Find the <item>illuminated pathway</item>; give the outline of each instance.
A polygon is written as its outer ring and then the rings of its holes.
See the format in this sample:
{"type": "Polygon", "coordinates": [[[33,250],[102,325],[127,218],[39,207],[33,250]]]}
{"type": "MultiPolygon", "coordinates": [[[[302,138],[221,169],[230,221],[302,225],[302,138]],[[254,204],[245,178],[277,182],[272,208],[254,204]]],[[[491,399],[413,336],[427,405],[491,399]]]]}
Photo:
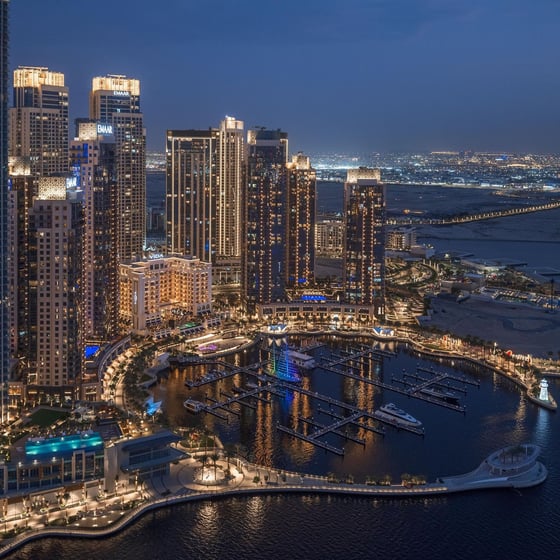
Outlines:
{"type": "MultiPolygon", "coordinates": [[[[475,470],[464,475],[438,478],[436,482],[421,485],[409,486],[396,485],[378,486],[329,482],[326,477],[283,471],[246,463],[239,459],[218,462],[217,468],[225,472],[229,464],[232,479],[228,482],[221,478],[213,485],[201,483],[200,469],[195,456],[172,465],[170,475],[151,480],[148,488],[136,487],[117,495],[113,494],[97,502],[93,501],[88,513],[87,499],[85,505],[86,515],[77,521],[63,526],[51,526],[69,519],[77,507],[84,510],[84,504],[74,504],[70,510],[48,507],[42,512],[23,518],[16,513],[2,521],[8,530],[23,522],[28,529],[12,539],[6,539],[4,545],[0,550],[0,557],[5,556],[29,541],[49,537],[73,537],[98,538],[116,533],[147,512],[157,508],[188,501],[206,500],[231,496],[280,493],[329,494],[341,494],[376,498],[423,497],[475,490],[502,488],[525,488],[535,486],[544,482],[547,476],[547,469],[537,459],[541,449],[531,443],[517,446],[511,446],[494,452],[475,470]]],[[[211,473],[214,468],[213,464],[206,467],[206,474],[211,473]]]]}

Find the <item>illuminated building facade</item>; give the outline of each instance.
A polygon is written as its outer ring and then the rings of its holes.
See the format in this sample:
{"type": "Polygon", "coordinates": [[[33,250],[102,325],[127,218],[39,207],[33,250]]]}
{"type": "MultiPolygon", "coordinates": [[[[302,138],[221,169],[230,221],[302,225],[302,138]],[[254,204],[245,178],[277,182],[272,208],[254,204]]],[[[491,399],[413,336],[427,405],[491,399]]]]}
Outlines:
{"type": "Polygon", "coordinates": [[[29,256],[30,289],[29,308],[33,347],[27,380],[27,401],[38,402],[44,394],[50,394],[62,400],[73,399],[78,396],[76,389],[81,373],[83,350],[83,340],[80,317],[81,305],[83,208],[81,200],[67,190],[67,177],[40,177],[38,188],[38,194],[33,203],[30,217],[29,256]]]}
{"type": "Polygon", "coordinates": [[[140,110],[140,84],[139,80],[120,75],[110,75],[103,77],[94,77],[90,96],[90,118],[103,124],[112,125],[116,148],[117,204],[117,246],[119,262],[129,262],[142,256],[144,246],[146,219],[146,177],[145,173],[146,153],[146,141],[142,114],[140,110]]]}
{"type": "Polygon", "coordinates": [[[8,0],[0,0],[0,7],[0,423],[5,421],[5,386],[10,374],[10,331],[9,326],[10,312],[8,304],[9,298],[9,292],[8,269],[9,265],[8,232],[9,227],[8,222],[8,28],[9,6],[8,0]]]}
{"type": "Polygon", "coordinates": [[[286,167],[288,148],[288,134],[279,130],[256,129],[248,131],[246,188],[244,198],[244,209],[245,215],[243,236],[245,247],[242,253],[242,292],[249,311],[254,313],[256,305],[284,299],[285,289],[285,248],[286,167]]]}
{"type": "Polygon", "coordinates": [[[218,165],[219,179],[216,204],[217,220],[217,259],[216,275],[222,281],[229,283],[240,283],[240,263],[242,247],[242,200],[244,173],[245,146],[244,137],[244,122],[231,117],[227,117],[220,123],[219,132],[218,165]]]}
{"type": "Polygon", "coordinates": [[[324,219],[320,220],[315,223],[315,243],[316,255],[335,258],[342,256],[343,252],[344,230],[344,223],[342,219],[336,219],[324,219]]]}
{"type": "Polygon", "coordinates": [[[0,494],[17,493],[28,493],[63,485],[70,485],[95,479],[95,491],[98,491],[97,480],[103,478],[105,470],[105,450],[103,441],[100,435],[95,432],[83,433],[59,437],[41,438],[30,438],[18,447],[12,450],[11,460],[0,464],[0,494]]]}
{"type": "Polygon", "coordinates": [[[394,228],[386,232],[386,248],[390,250],[407,251],[417,244],[417,235],[415,227],[400,227],[398,228],[394,228]]]}
{"type": "Polygon", "coordinates": [[[31,242],[30,217],[33,201],[37,194],[38,178],[30,175],[28,165],[10,165],[10,177],[11,187],[8,195],[9,215],[8,246],[9,257],[8,277],[10,304],[10,344],[12,355],[17,357],[23,371],[27,371],[36,351],[35,328],[35,313],[30,312],[32,308],[30,287],[33,282],[31,278],[29,246],[31,242]]]}
{"type": "Polygon", "coordinates": [[[206,130],[168,130],[166,152],[167,167],[166,184],[166,241],[168,254],[176,254],[195,257],[208,262],[214,262],[216,253],[216,197],[218,181],[218,168],[217,155],[219,139],[219,131],[215,129],[206,130]]]}
{"type": "Polygon", "coordinates": [[[69,145],[71,171],[77,186],[82,192],[84,208],[83,259],[83,301],[82,316],[84,335],[87,340],[108,341],[118,335],[118,266],[116,245],[117,241],[117,218],[116,214],[117,202],[116,152],[112,125],[87,120],[77,120],[77,136],[69,145]]]}
{"type": "Polygon", "coordinates": [[[136,333],[145,333],[163,326],[170,322],[177,325],[184,319],[205,315],[211,312],[212,288],[212,271],[211,264],[195,258],[172,256],[155,259],[139,261],[129,264],[120,264],[120,319],[136,333]]]}
{"type": "Polygon", "coordinates": [[[384,317],[385,265],[385,189],[379,169],[360,168],[348,170],[347,178],[344,188],[345,235],[344,250],[343,281],[346,302],[367,306],[373,306],[375,317],[384,317]]]}
{"type": "Polygon", "coordinates": [[[64,82],[64,74],[51,71],[43,67],[20,67],[13,72],[13,106],[10,110],[10,156],[28,160],[31,175],[48,176],[66,174],[68,169],[68,90],[64,82]]]}
{"type": "Polygon", "coordinates": [[[286,287],[307,287],[314,283],[315,249],[315,230],[314,226],[316,211],[316,171],[311,167],[309,157],[299,153],[293,156],[292,161],[286,164],[287,172],[286,233],[286,287]]]}

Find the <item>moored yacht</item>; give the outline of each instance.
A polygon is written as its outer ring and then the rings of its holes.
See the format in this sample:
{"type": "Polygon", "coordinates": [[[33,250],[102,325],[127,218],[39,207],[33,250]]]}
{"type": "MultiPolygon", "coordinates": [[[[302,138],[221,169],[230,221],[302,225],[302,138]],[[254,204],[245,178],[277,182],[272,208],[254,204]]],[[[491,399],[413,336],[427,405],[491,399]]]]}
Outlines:
{"type": "Polygon", "coordinates": [[[388,403],[388,404],[381,406],[378,412],[395,418],[412,426],[418,427],[418,428],[422,426],[422,423],[410,414],[399,408],[393,403],[388,403]]]}
{"type": "Polygon", "coordinates": [[[200,412],[203,408],[205,406],[199,401],[197,401],[189,398],[184,401],[183,405],[189,412],[196,413],[200,412]]]}

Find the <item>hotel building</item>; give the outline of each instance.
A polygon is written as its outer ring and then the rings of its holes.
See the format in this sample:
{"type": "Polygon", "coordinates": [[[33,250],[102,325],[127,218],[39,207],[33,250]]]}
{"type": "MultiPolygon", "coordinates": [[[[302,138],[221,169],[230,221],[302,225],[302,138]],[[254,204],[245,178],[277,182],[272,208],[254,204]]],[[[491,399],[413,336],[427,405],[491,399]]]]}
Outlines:
{"type": "Polygon", "coordinates": [[[178,326],[187,319],[211,313],[212,289],[212,279],[211,264],[194,258],[178,256],[170,256],[151,260],[138,261],[133,263],[120,265],[120,320],[136,333],[145,334],[153,330],[170,326],[178,326]]]}
{"type": "Polygon", "coordinates": [[[277,130],[256,129],[248,131],[247,162],[247,173],[243,207],[245,214],[243,236],[245,245],[242,255],[242,293],[249,312],[254,313],[257,305],[285,299],[285,261],[286,195],[288,139],[287,133],[277,130]]]}
{"type": "Polygon", "coordinates": [[[68,89],[65,85],[64,74],[41,67],[20,67],[13,72],[13,106],[10,110],[10,156],[28,161],[31,175],[48,176],[66,174],[68,169],[68,89]]]}
{"type": "Polygon", "coordinates": [[[146,183],[145,166],[146,162],[145,145],[146,141],[142,114],[140,110],[140,84],[139,80],[120,75],[109,75],[94,78],[90,95],[90,119],[112,126],[116,147],[117,205],[117,259],[121,262],[129,262],[142,256],[144,247],[146,218],[146,183]]]}
{"type": "Polygon", "coordinates": [[[385,186],[381,181],[380,170],[361,167],[348,170],[347,177],[344,187],[344,210],[345,228],[343,273],[344,296],[347,303],[365,306],[373,306],[375,317],[383,317],[385,313],[384,304],[385,280],[385,186]]]}

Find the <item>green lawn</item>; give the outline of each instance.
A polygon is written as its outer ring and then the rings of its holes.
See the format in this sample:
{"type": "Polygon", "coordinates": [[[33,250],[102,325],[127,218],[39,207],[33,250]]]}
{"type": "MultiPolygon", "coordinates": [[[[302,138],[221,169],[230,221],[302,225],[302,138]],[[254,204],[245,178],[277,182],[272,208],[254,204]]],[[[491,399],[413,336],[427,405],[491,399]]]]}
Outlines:
{"type": "Polygon", "coordinates": [[[32,414],[30,422],[31,425],[36,425],[42,428],[45,428],[50,426],[60,419],[66,419],[69,413],[60,411],[45,409],[40,409],[32,414]]]}

